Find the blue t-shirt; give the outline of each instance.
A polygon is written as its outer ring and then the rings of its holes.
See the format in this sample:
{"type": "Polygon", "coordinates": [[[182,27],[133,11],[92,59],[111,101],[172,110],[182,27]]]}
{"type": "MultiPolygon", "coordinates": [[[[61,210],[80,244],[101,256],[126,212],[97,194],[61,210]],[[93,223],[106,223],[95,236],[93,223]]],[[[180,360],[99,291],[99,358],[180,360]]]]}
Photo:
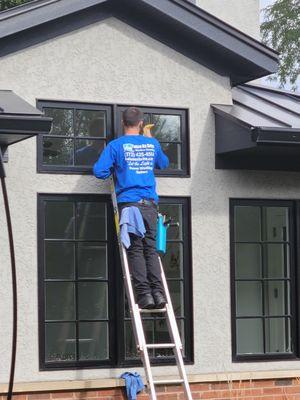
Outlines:
{"type": "Polygon", "coordinates": [[[106,147],[95,164],[93,170],[95,176],[100,179],[105,179],[109,177],[113,171],[116,175],[116,192],[118,202],[136,202],[142,199],[151,199],[158,203],[158,196],[156,192],[156,185],[154,173],[154,168],[162,169],[168,167],[169,163],[168,157],[163,152],[159,143],[156,138],[151,138],[140,135],[125,135],[108,143],[106,147]]]}

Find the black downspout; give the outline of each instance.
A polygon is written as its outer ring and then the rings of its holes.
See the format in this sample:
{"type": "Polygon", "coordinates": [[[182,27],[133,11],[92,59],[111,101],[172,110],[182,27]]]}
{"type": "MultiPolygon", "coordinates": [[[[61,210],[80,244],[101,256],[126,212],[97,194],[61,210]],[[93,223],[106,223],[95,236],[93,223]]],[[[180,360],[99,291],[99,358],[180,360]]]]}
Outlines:
{"type": "Polygon", "coordinates": [[[15,256],[13,236],[9,204],[7,193],[5,178],[5,173],[2,154],[2,150],[0,147],[0,176],[4,203],[8,235],[10,252],[11,264],[12,284],[13,306],[13,321],[12,344],[10,375],[7,396],[7,400],[11,400],[13,395],[13,389],[15,369],[16,356],[17,340],[17,288],[16,269],[15,256]]]}

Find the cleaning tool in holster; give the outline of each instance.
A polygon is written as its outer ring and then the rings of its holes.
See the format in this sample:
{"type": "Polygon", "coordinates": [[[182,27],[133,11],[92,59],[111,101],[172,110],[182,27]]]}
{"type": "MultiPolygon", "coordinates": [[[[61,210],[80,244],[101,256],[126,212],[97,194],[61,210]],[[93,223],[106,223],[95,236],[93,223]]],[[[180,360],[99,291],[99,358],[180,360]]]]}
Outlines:
{"type": "Polygon", "coordinates": [[[165,254],[166,252],[167,232],[167,230],[170,225],[170,220],[166,222],[166,217],[160,213],[158,214],[157,223],[156,246],[157,251],[162,254],[165,254]]]}

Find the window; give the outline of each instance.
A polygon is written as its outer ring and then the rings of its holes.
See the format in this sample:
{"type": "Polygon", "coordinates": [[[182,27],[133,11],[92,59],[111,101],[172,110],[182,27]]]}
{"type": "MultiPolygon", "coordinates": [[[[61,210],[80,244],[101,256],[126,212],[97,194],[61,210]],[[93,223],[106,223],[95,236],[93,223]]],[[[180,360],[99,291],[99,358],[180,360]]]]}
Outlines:
{"type": "MultiPolygon", "coordinates": [[[[163,171],[156,170],[156,175],[169,176],[185,176],[189,175],[189,145],[187,121],[187,114],[186,110],[157,108],[139,107],[144,113],[144,123],[152,123],[156,126],[152,130],[154,137],[158,139],[163,150],[169,158],[170,164],[168,169],[163,171]]],[[[119,106],[117,109],[118,133],[122,132],[121,120],[122,118],[122,112],[129,106],[119,106]]]]}
{"type": "MultiPolygon", "coordinates": [[[[40,365],[42,369],[100,367],[140,364],[136,357],[134,340],[128,314],[125,310],[122,272],[118,260],[111,201],[109,196],[101,195],[50,195],[42,194],[38,196],[39,224],[39,305],[40,365]]],[[[161,209],[180,223],[180,227],[172,227],[169,232],[168,253],[163,259],[176,314],[185,349],[185,358],[187,362],[192,361],[192,316],[190,244],[189,200],[184,198],[163,198],[161,209]]],[[[156,340],[164,341],[167,332],[164,319],[158,317],[150,318],[144,323],[149,339],[155,335],[156,340]]],[[[153,353],[156,363],[173,363],[169,353],[153,353]]]]}
{"type": "Polygon", "coordinates": [[[110,245],[113,239],[112,228],[107,217],[110,205],[103,198],[86,195],[82,196],[40,196],[39,200],[40,224],[40,282],[41,286],[40,299],[43,323],[42,333],[43,341],[41,348],[43,360],[48,366],[60,364],[73,365],[77,363],[88,364],[93,361],[107,364],[111,362],[112,335],[113,299],[109,283],[112,278],[112,273],[108,267],[113,261],[110,245]]]}
{"type": "Polygon", "coordinates": [[[38,170],[47,172],[51,171],[56,172],[91,172],[91,168],[99,156],[105,145],[106,141],[111,139],[111,107],[91,104],[56,102],[38,102],[38,107],[42,109],[46,116],[53,118],[52,131],[47,135],[41,135],[38,139],[38,170]]]}
{"type": "MultiPolygon", "coordinates": [[[[160,199],[159,212],[166,215],[179,223],[179,227],[170,227],[168,231],[167,252],[162,261],[164,266],[176,318],[183,345],[186,360],[191,361],[192,347],[191,335],[192,336],[191,316],[192,305],[190,268],[191,262],[187,238],[190,237],[189,226],[189,204],[187,200],[183,198],[179,199],[164,198],[160,199]]],[[[158,315],[144,314],[143,317],[147,343],[167,343],[171,341],[167,327],[165,317],[158,315]]],[[[128,306],[125,303],[124,333],[125,339],[125,363],[132,365],[139,357],[137,353],[133,334],[128,306]]],[[[173,352],[171,349],[157,349],[155,350],[150,350],[149,354],[152,359],[152,363],[170,362],[172,358],[173,352]]]]}
{"type": "MultiPolygon", "coordinates": [[[[39,135],[38,140],[38,172],[71,173],[91,173],[93,165],[98,158],[106,143],[122,133],[122,127],[121,123],[122,111],[129,106],[100,105],[96,104],[47,101],[38,101],[37,106],[44,111],[45,115],[53,118],[53,124],[51,132],[47,135],[39,135]],[[116,118],[115,122],[116,132],[112,132],[113,118],[116,118]],[[112,113],[114,108],[116,112],[112,113]]],[[[159,140],[164,151],[170,159],[170,165],[168,169],[161,171],[156,171],[156,175],[169,176],[189,176],[189,145],[187,115],[187,110],[177,109],[139,107],[145,112],[145,122],[155,124],[154,135],[159,140]]]]}
{"type": "Polygon", "coordinates": [[[231,200],[231,251],[232,269],[231,273],[232,281],[232,316],[233,356],[235,360],[293,358],[298,357],[297,351],[295,299],[295,249],[294,218],[296,206],[292,201],[279,201],[231,200]]]}

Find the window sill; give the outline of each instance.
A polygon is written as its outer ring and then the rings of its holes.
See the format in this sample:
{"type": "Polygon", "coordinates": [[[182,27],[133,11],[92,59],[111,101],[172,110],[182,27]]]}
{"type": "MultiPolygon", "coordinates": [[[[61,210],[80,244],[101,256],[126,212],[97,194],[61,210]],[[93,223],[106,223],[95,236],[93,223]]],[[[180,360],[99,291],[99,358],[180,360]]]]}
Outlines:
{"type": "MultiPolygon", "coordinates": [[[[104,379],[84,380],[70,380],[31,382],[15,383],[14,388],[14,393],[31,392],[53,391],[98,389],[120,387],[125,386],[123,379],[117,379],[108,378],[104,379]]],[[[192,383],[215,382],[242,381],[247,380],[296,378],[300,376],[300,369],[295,369],[291,370],[280,370],[256,371],[234,372],[225,372],[201,374],[192,374],[188,375],[189,382],[192,383]]],[[[0,393],[7,393],[7,384],[0,384],[0,393]]],[[[163,376],[159,379],[175,379],[175,376],[163,376]]]]}

